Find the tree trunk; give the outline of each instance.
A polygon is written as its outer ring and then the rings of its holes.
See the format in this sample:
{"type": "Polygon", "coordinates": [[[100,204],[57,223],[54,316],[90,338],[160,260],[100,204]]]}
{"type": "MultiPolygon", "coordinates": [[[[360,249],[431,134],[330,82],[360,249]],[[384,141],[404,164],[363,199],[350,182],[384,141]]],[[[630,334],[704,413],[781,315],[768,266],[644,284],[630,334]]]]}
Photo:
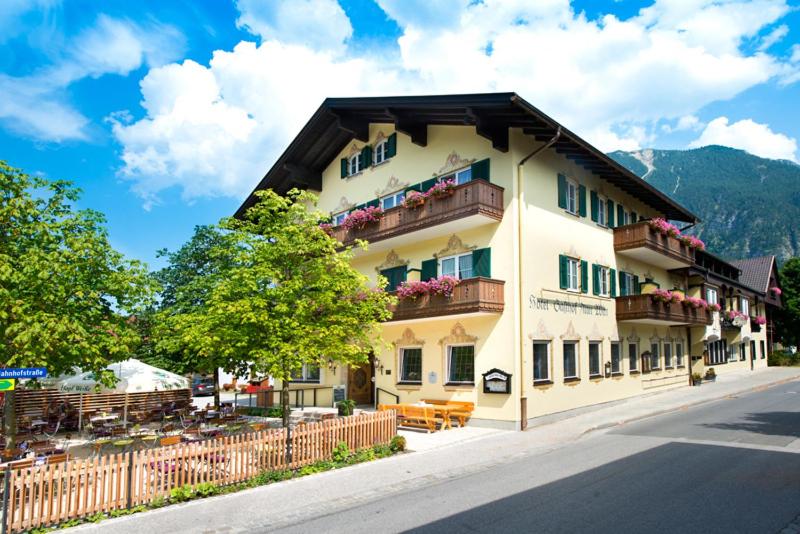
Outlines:
{"type": "Polygon", "coordinates": [[[5,450],[10,451],[14,449],[16,444],[17,424],[15,405],[15,390],[6,391],[4,395],[4,418],[3,431],[5,442],[5,450]]]}
{"type": "Polygon", "coordinates": [[[290,416],[289,399],[289,380],[282,380],[281,400],[283,427],[288,429],[290,416]]]}
{"type": "Polygon", "coordinates": [[[215,408],[219,410],[221,406],[220,403],[220,377],[219,368],[215,366],[214,373],[214,400],[215,408]]]}

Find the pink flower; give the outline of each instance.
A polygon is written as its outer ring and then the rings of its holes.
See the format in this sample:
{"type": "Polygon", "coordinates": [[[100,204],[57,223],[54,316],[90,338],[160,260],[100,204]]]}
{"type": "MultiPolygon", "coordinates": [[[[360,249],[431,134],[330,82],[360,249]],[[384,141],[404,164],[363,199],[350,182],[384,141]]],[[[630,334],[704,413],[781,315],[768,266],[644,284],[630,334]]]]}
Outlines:
{"type": "Polygon", "coordinates": [[[377,222],[383,214],[383,210],[377,206],[367,206],[367,207],[355,210],[348,214],[343,223],[342,226],[349,230],[356,228],[361,229],[370,223],[377,222]]]}
{"type": "Polygon", "coordinates": [[[770,288],[770,291],[776,296],[780,296],[782,293],[782,291],[780,287],[775,286],[775,287],[770,288]]]}
{"type": "Polygon", "coordinates": [[[436,198],[439,198],[451,195],[453,193],[456,183],[454,179],[447,180],[441,181],[433,185],[426,193],[427,196],[432,196],[436,198]]]}
{"type": "Polygon", "coordinates": [[[329,235],[333,235],[332,234],[333,225],[330,223],[320,223],[319,225],[320,229],[324,231],[324,232],[329,235]]]}
{"type": "Polygon", "coordinates": [[[651,299],[655,302],[669,303],[673,301],[673,295],[671,291],[659,289],[655,289],[651,294],[650,292],[651,299]]]}
{"type": "Polygon", "coordinates": [[[766,324],[767,322],[766,318],[763,316],[758,316],[754,318],[754,322],[758,325],[762,326],[766,324]]]}
{"type": "Polygon", "coordinates": [[[442,295],[449,298],[452,294],[455,287],[459,282],[459,279],[453,276],[445,275],[431,280],[428,282],[431,294],[442,295]]]}
{"type": "Polygon", "coordinates": [[[414,300],[420,296],[427,295],[441,295],[448,298],[452,296],[453,290],[460,280],[455,277],[447,275],[443,275],[436,278],[433,278],[428,281],[408,281],[401,283],[397,290],[397,296],[401,299],[409,299],[414,300]]]}
{"type": "Polygon", "coordinates": [[[401,283],[397,290],[397,296],[401,299],[408,299],[415,300],[417,297],[429,294],[430,290],[428,282],[418,281],[406,281],[401,283]]]}
{"type": "Polygon", "coordinates": [[[713,303],[711,303],[707,305],[708,309],[713,312],[719,312],[721,308],[720,308],[719,304],[713,303]]]}
{"type": "Polygon", "coordinates": [[[693,308],[694,309],[708,309],[708,303],[703,299],[694,297],[686,296],[683,301],[684,306],[693,308]]]}
{"type": "Polygon", "coordinates": [[[427,198],[427,195],[413,190],[407,192],[403,201],[402,202],[402,206],[408,209],[413,209],[422,206],[425,202],[427,198]]]}

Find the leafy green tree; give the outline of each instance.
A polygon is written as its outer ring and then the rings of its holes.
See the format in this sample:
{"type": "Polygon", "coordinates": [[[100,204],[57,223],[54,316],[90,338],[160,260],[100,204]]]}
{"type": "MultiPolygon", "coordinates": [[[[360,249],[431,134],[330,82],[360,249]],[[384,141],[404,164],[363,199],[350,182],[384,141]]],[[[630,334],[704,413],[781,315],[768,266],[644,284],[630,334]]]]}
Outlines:
{"type": "Polygon", "coordinates": [[[258,193],[261,200],[247,212],[246,221],[226,220],[221,224],[236,242],[234,257],[224,275],[209,277],[209,294],[203,305],[172,314],[163,321],[164,328],[199,355],[220,358],[228,369],[238,369],[241,375],[251,370],[281,381],[284,425],[288,425],[289,381],[306,364],[319,365],[330,360],[343,364],[355,364],[367,361],[369,353],[382,343],[379,336],[379,323],[390,318],[394,297],[380,289],[370,288],[367,277],[351,267],[351,249],[337,250],[340,244],[318,225],[324,214],[311,208],[317,199],[311,194],[294,190],[284,196],[268,191],[258,193]]]}
{"type": "MultiPolygon", "coordinates": [[[[115,376],[104,368],[110,363],[128,358],[138,341],[134,313],[141,309],[153,295],[155,284],[141,263],[127,260],[109,244],[103,215],[91,210],[75,210],[74,203],[79,199],[79,191],[66,181],[52,181],[28,175],[0,161],[0,362],[6,367],[46,367],[52,376],[67,372],[76,367],[95,372],[105,384],[112,385],[115,376]]],[[[4,427],[7,447],[13,447],[16,430],[13,393],[6,393],[4,427]]]]}
{"type": "Polygon", "coordinates": [[[777,327],[778,333],[784,345],[800,345],[800,256],[788,260],[782,267],[779,273],[782,292],[781,299],[783,307],[777,315],[777,327]]]}

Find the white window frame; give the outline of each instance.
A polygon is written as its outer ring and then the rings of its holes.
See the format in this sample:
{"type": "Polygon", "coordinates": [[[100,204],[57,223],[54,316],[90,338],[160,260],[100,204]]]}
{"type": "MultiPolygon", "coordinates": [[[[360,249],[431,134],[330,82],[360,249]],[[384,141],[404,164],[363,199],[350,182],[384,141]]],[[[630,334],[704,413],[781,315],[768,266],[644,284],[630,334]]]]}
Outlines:
{"type": "MultiPolygon", "coordinates": [[[[438,271],[441,275],[445,275],[444,271],[442,267],[443,262],[447,260],[454,259],[455,261],[455,273],[450,276],[454,276],[460,280],[461,279],[461,259],[468,256],[470,257],[470,262],[472,259],[472,253],[471,253],[453,255],[439,258],[438,261],[438,271]]],[[[474,277],[474,265],[472,265],[471,268],[470,276],[463,278],[464,279],[468,279],[474,277]]]]}
{"type": "Polygon", "coordinates": [[[676,362],[676,367],[680,368],[685,366],[684,362],[683,345],[683,341],[677,341],[675,344],[675,354],[674,354],[676,362]]]}
{"type": "Polygon", "coordinates": [[[454,180],[456,185],[460,185],[472,181],[471,166],[467,166],[450,173],[437,177],[437,181],[440,182],[452,179],[454,180]]]}
{"type": "Polygon", "coordinates": [[[600,285],[598,293],[599,296],[607,297],[610,296],[610,268],[603,266],[598,266],[600,285]]]}
{"type": "Polygon", "coordinates": [[[386,195],[380,198],[380,206],[384,211],[398,206],[401,204],[405,197],[405,191],[401,190],[388,195],[386,195]],[[392,200],[392,205],[387,207],[386,201],[392,200]]]}
{"type": "Polygon", "coordinates": [[[618,221],[618,225],[620,226],[624,226],[630,224],[631,224],[630,219],[630,215],[629,211],[625,210],[623,206],[622,213],[623,211],[623,219],[622,221],[618,221]]]}
{"type": "Polygon", "coordinates": [[[562,371],[564,379],[572,379],[579,378],[580,374],[580,370],[579,365],[580,365],[579,342],[575,341],[571,341],[567,340],[562,343],[562,371]],[[574,346],[574,353],[573,353],[575,373],[574,375],[567,375],[564,363],[565,358],[566,354],[564,349],[568,344],[574,346]]]}
{"type": "Polygon", "coordinates": [[[603,195],[597,194],[598,202],[597,220],[597,224],[604,227],[608,227],[608,222],[609,220],[607,211],[608,205],[607,200],[609,199],[603,195]]]}
{"type": "Polygon", "coordinates": [[[464,385],[475,385],[475,379],[474,375],[475,371],[476,345],[473,343],[463,343],[461,344],[451,344],[447,345],[446,354],[447,354],[446,369],[445,384],[464,385]],[[452,347],[464,347],[466,346],[473,347],[473,377],[472,381],[450,381],[450,374],[452,355],[452,347]]]}
{"type": "Polygon", "coordinates": [[[717,288],[711,287],[706,287],[706,300],[708,304],[718,304],[718,293],[717,288]]]}
{"type": "Polygon", "coordinates": [[[423,371],[422,370],[422,346],[404,346],[399,348],[398,369],[398,381],[402,383],[413,384],[422,384],[423,371]],[[404,377],[403,374],[404,367],[403,362],[405,355],[404,351],[409,349],[413,350],[415,349],[419,349],[421,353],[420,358],[420,380],[411,380],[404,377]]]}
{"type": "Polygon", "coordinates": [[[552,379],[551,362],[551,352],[550,347],[551,343],[547,341],[534,341],[532,347],[533,376],[534,384],[541,383],[551,383],[552,379]],[[546,359],[545,368],[547,375],[546,377],[536,377],[536,354],[535,347],[538,346],[545,346],[545,357],[546,359]]]}
{"type": "Polygon", "coordinates": [[[580,292],[580,260],[571,257],[567,257],[567,291],[580,292]]]}
{"type": "Polygon", "coordinates": [[[639,372],[639,347],[638,343],[634,342],[628,342],[627,347],[628,354],[628,358],[629,372],[639,372]],[[634,349],[634,355],[632,360],[631,359],[630,350],[633,345],[634,349]],[[630,364],[633,360],[634,365],[632,368],[630,364]]]}
{"type": "Polygon", "coordinates": [[[750,312],[750,305],[749,300],[745,297],[741,296],[743,297],[740,297],[740,311],[747,316],[749,316],[750,312]]]}
{"type": "Polygon", "coordinates": [[[650,371],[659,370],[662,368],[661,362],[660,345],[659,342],[651,343],[650,351],[652,356],[650,356],[651,362],[650,371]],[[654,362],[657,365],[653,365],[654,362]]]}
{"type": "Polygon", "coordinates": [[[673,347],[671,342],[664,342],[663,346],[664,368],[669,369],[674,368],[673,347]]]}
{"type": "Polygon", "coordinates": [[[566,178],[566,211],[574,215],[578,215],[579,207],[579,184],[574,180],[570,178],[566,178]]]}
{"type": "Polygon", "coordinates": [[[610,345],[610,353],[611,371],[612,375],[622,374],[623,370],[623,363],[622,343],[616,341],[612,341],[610,345]],[[615,371],[614,364],[614,350],[615,346],[617,350],[617,368],[615,371]]]}
{"type": "Polygon", "coordinates": [[[736,362],[739,358],[738,354],[739,344],[737,343],[731,343],[728,347],[727,362],[736,362]]]}
{"type": "Polygon", "coordinates": [[[332,222],[333,226],[339,226],[345,222],[343,221],[347,218],[348,212],[347,211],[334,214],[332,216],[332,222]]]}
{"type": "Polygon", "coordinates": [[[356,153],[348,158],[348,176],[353,176],[361,172],[360,159],[361,153],[356,153]]]}
{"type": "Polygon", "coordinates": [[[626,291],[625,295],[623,295],[621,290],[622,284],[619,284],[620,296],[627,296],[631,295],[635,295],[634,279],[634,275],[628,272],[620,271],[621,275],[625,278],[626,282],[625,287],[626,287],[626,291]]]}
{"type": "Polygon", "coordinates": [[[383,140],[375,144],[373,148],[373,165],[379,165],[387,161],[388,158],[386,156],[388,145],[388,140],[384,138],[383,140]]]}
{"type": "Polygon", "coordinates": [[[590,378],[603,377],[603,363],[602,342],[596,341],[590,341],[588,345],[589,347],[589,374],[590,378]],[[597,348],[597,372],[592,374],[592,350],[593,346],[597,348]]]}

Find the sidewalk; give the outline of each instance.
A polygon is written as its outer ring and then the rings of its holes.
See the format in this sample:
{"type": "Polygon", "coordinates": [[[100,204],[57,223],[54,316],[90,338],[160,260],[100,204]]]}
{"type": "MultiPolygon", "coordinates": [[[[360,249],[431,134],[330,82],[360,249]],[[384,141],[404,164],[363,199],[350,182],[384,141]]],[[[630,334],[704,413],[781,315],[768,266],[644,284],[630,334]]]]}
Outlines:
{"type": "Polygon", "coordinates": [[[95,524],[76,527],[69,532],[97,532],[108,529],[118,533],[165,532],[223,532],[227,534],[266,530],[312,518],[317,518],[345,507],[350,507],[421,486],[465,476],[518,458],[542,453],[577,440],[591,431],[610,427],[662,413],[717,400],[800,378],[800,368],[770,368],[757,371],[744,371],[718,377],[716,383],[694,388],[683,388],[631,399],[573,417],[534,427],[525,432],[499,432],[481,436],[470,436],[468,440],[448,443],[429,449],[228,495],[201,500],[95,524]]]}

